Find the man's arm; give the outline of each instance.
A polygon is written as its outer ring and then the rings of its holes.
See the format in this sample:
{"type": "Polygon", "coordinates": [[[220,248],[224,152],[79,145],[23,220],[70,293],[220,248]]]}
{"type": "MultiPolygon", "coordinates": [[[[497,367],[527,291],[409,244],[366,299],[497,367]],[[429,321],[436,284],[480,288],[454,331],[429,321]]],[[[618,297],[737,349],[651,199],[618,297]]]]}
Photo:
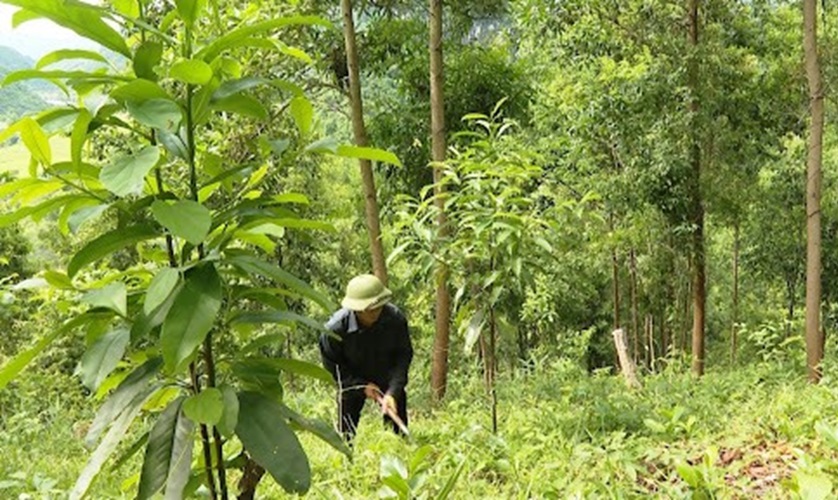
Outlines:
{"type": "Polygon", "coordinates": [[[397,343],[396,341],[395,363],[390,372],[388,393],[395,393],[405,388],[408,382],[408,372],[413,356],[413,350],[410,338],[408,325],[405,318],[401,318],[397,329],[392,333],[396,335],[397,343]]]}

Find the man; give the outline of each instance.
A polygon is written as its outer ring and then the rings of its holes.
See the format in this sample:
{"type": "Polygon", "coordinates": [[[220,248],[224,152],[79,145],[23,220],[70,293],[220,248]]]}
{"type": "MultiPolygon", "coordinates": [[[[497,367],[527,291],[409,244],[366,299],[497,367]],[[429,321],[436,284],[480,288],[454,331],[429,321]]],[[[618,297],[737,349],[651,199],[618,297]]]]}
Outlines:
{"type": "MultiPolygon", "coordinates": [[[[354,436],[366,398],[381,402],[382,406],[395,412],[407,426],[406,394],[405,390],[408,380],[408,372],[413,353],[406,317],[389,301],[392,294],[377,277],[367,274],[357,276],[348,282],[341,309],[334,314],[325,326],[334,334],[323,334],[320,339],[320,348],[324,367],[330,372],[339,385],[339,430],[349,442],[354,436]]],[[[384,423],[389,423],[398,434],[402,433],[397,424],[385,412],[384,423]]]]}

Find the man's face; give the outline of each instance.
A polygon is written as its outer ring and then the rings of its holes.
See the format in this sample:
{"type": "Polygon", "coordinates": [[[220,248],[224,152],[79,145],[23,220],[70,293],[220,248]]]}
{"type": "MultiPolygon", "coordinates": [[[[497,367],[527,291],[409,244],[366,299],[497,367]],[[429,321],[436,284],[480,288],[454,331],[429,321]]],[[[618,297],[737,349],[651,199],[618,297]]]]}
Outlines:
{"type": "Polygon", "coordinates": [[[380,316],[382,311],[382,307],[378,307],[376,308],[370,309],[363,311],[356,311],[356,315],[359,321],[363,327],[368,327],[372,325],[377,321],[380,316]]]}

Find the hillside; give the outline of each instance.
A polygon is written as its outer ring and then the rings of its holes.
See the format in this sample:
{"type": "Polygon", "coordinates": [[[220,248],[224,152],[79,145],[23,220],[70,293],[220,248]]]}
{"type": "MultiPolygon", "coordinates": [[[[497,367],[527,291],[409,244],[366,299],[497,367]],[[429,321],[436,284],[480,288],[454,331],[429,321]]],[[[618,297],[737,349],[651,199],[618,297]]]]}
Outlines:
{"type": "MultiPolygon", "coordinates": [[[[0,121],[11,121],[25,114],[38,111],[46,107],[45,98],[51,93],[55,92],[55,87],[45,81],[27,81],[0,88],[0,121]]],[[[0,79],[4,78],[9,73],[21,69],[30,68],[35,65],[35,61],[12,48],[0,46],[0,79]]]]}

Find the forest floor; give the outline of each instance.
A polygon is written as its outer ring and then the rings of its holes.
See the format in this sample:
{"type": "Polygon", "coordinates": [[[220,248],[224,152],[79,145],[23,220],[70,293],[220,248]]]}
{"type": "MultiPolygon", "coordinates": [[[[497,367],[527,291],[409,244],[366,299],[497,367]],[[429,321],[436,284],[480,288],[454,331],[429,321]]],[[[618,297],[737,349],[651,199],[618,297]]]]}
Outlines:
{"type": "MultiPolygon", "coordinates": [[[[426,392],[415,386],[410,396],[411,440],[401,439],[385,429],[371,404],[365,410],[351,460],[309,434],[300,435],[313,469],[309,498],[367,499],[381,496],[398,498],[399,489],[406,489],[411,498],[436,498],[450,480],[454,486],[449,498],[686,498],[830,498],[838,474],[838,395],[828,375],[819,387],[807,384],[797,363],[765,363],[709,373],[697,381],[680,367],[671,367],[663,373],[644,376],[641,390],[628,390],[620,378],[603,373],[589,374],[569,363],[557,362],[498,379],[498,433],[491,432],[490,402],[477,374],[454,373],[445,404],[431,411],[426,392]]],[[[93,410],[76,392],[77,382],[67,378],[25,377],[0,397],[0,497],[16,498],[24,492],[35,498],[61,497],[69,490],[90,454],[80,441],[93,410]]],[[[332,420],[334,408],[331,388],[314,382],[299,380],[287,384],[286,403],[309,416],[332,420]]],[[[141,453],[114,469],[109,463],[94,484],[89,498],[134,498],[141,453]]],[[[260,498],[285,498],[283,491],[267,476],[257,490],[260,498]]],[[[419,386],[423,380],[415,373],[412,385],[419,386]]],[[[230,480],[235,484],[237,471],[231,471],[230,480]]],[[[125,439],[125,449],[135,440],[125,439]]],[[[229,446],[230,457],[238,452],[229,446]]]]}

